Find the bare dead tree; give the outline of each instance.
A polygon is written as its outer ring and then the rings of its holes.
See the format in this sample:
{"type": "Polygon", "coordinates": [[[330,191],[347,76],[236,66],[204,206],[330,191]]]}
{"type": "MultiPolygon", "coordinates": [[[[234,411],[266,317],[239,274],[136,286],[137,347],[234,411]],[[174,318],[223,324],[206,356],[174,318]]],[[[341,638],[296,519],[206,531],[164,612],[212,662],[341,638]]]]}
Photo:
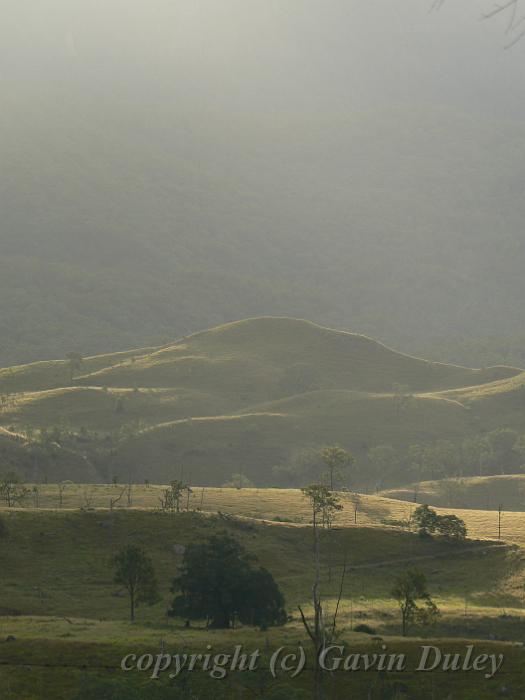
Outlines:
{"type": "Polygon", "coordinates": [[[95,488],[93,487],[89,488],[85,485],[83,492],[83,508],[88,510],[92,508],[95,495],[95,488]]]}
{"type": "Polygon", "coordinates": [[[509,49],[521,40],[525,35],[525,15],[522,10],[523,6],[522,0],[507,0],[501,3],[496,3],[492,9],[483,15],[484,19],[491,19],[500,15],[505,15],[507,20],[506,24],[505,33],[509,38],[505,48],[509,49]]]}
{"type": "Polygon", "coordinates": [[[312,602],[314,614],[313,621],[308,621],[301,606],[298,606],[302,622],[314,649],[314,700],[323,700],[322,671],[319,660],[321,652],[332,642],[336,635],[337,620],[341,603],[346,572],[346,554],[342,571],[336,606],[331,620],[327,621],[323,605],[320,589],[321,575],[321,559],[320,534],[318,525],[314,522],[314,551],[315,575],[312,590],[312,602]]]}
{"type": "Polygon", "coordinates": [[[64,493],[67,487],[73,483],[70,481],[63,481],[58,484],[58,504],[59,508],[63,508],[63,499],[64,493]]]}
{"type": "Polygon", "coordinates": [[[128,486],[127,485],[120,491],[119,495],[113,498],[110,497],[110,511],[112,512],[114,508],[115,505],[122,499],[124,495],[128,490],[128,486]]]}

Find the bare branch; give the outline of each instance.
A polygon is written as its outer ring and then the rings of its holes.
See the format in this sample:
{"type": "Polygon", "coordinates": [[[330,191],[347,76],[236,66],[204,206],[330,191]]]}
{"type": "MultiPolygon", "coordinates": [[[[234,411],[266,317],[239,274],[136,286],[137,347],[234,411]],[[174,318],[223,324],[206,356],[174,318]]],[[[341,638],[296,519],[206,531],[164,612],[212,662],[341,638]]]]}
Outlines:
{"type": "Polygon", "coordinates": [[[306,619],[302,609],[299,605],[298,608],[300,612],[303,624],[303,625],[309,636],[314,644],[315,646],[316,642],[315,637],[307,620],[306,619]]]}
{"type": "Polygon", "coordinates": [[[342,571],[340,584],[339,593],[335,610],[333,618],[333,621],[330,636],[330,642],[333,639],[335,632],[337,620],[340,604],[342,597],[345,578],[347,565],[347,558],[345,553],[344,563],[342,571]]]}
{"type": "MultiPolygon", "coordinates": [[[[525,21],[525,15],[522,10],[524,3],[520,0],[506,0],[502,2],[495,3],[491,9],[482,13],[481,20],[490,20],[500,15],[507,16],[507,23],[504,34],[510,37],[510,41],[505,45],[505,49],[509,49],[520,41],[525,35],[525,29],[517,31],[525,21]]],[[[429,12],[439,11],[443,6],[446,0],[432,0],[429,12]]]]}

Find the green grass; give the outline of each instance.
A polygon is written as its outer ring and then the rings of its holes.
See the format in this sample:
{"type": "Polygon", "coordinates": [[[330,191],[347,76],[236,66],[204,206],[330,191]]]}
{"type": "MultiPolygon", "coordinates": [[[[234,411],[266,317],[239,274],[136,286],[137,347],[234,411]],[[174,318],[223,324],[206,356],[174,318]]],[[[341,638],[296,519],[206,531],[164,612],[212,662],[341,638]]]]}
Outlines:
{"type": "MultiPolygon", "coordinates": [[[[79,685],[89,678],[121,680],[124,675],[119,669],[120,660],[132,650],[137,655],[159,652],[160,647],[147,642],[90,643],[67,640],[26,640],[14,642],[2,648],[2,662],[0,666],[0,700],[72,700],[79,685]]],[[[382,676],[376,673],[344,673],[326,674],[324,681],[325,700],[336,700],[341,697],[374,698],[390,697],[396,683],[405,690],[401,697],[413,700],[430,700],[437,697],[454,698],[458,700],[493,700],[502,696],[515,700],[521,700],[525,689],[522,647],[500,642],[479,642],[475,644],[475,653],[504,654],[504,665],[494,680],[486,682],[481,673],[446,672],[414,673],[420,657],[422,640],[391,639],[387,652],[407,655],[407,671],[382,676]]],[[[206,638],[194,646],[181,639],[167,641],[166,649],[173,653],[205,653],[207,641],[217,650],[231,652],[240,641],[246,650],[262,649],[260,669],[250,674],[231,673],[224,681],[214,681],[202,672],[187,675],[173,682],[164,677],[157,681],[150,680],[147,674],[126,674],[126,680],[133,686],[154,690],[169,684],[181,688],[182,696],[199,700],[251,700],[274,697],[268,694],[272,688],[282,688],[279,698],[290,698],[290,689],[303,691],[301,698],[312,698],[312,676],[311,663],[295,680],[271,679],[268,671],[270,655],[278,644],[290,651],[297,651],[297,643],[306,641],[292,634],[276,639],[268,634],[268,648],[261,637],[237,634],[233,640],[207,633],[206,638]]],[[[349,652],[376,654],[384,651],[381,641],[372,641],[364,635],[351,635],[339,640],[349,652]]],[[[460,653],[464,656],[468,639],[453,640],[438,638],[433,641],[446,653],[460,653]]]]}
{"type": "MultiPolygon", "coordinates": [[[[111,514],[107,511],[10,511],[5,516],[10,535],[0,542],[3,565],[0,608],[4,614],[67,616],[125,621],[127,613],[127,599],[114,595],[119,589],[113,585],[110,564],[111,555],[125,544],[134,543],[144,547],[153,558],[164,598],[156,607],[143,609],[140,618],[150,623],[162,621],[170,598],[169,585],[181,561],[173,546],[201,539],[219,529],[228,529],[272,571],[282,588],[291,610],[309,601],[312,576],[312,534],[310,528],[292,524],[228,520],[215,515],[188,513],[173,515],[143,509],[123,510],[111,514]]],[[[493,608],[497,601],[514,608],[521,607],[521,597],[513,581],[523,567],[522,557],[511,549],[492,547],[481,541],[455,547],[439,540],[425,541],[407,531],[377,527],[348,527],[324,534],[326,552],[323,575],[328,597],[335,596],[339,577],[336,573],[345,561],[352,571],[349,587],[357,598],[364,596],[370,605],[385,606],[394,576],[413,560],[429,574],[436,594],[446,602],[455,600],[468,587],[473,601],[493,608]],[[328,581],[330,564],[332,568],[332,580],[328,581]]]]}
{"type": "MultiPolygon", "coordinates": [[[[269,517],[278,512],[303,522],[281,523],[239,517],[231,519],[212,513],[164,514],[153,509],[160,487],[133,488],[135,509],[80,511],[72,506],[81,497],[83,487],[72,485],[65,490],[63,510],[5,509],[1,512],[10,533],[0,540],[0,697],[4,700],[70,700],[84,676],[118,677],[118,659],[133,650],[156,651],[162,638],[168,649],[202,652],[208,643],[221,652],[239,644],[270,651],[282,645],[309,645],[296,608],[299,603],[311,614],[310,598],[313,575],[312,530],[306,526],[309,511],[298,491],[206,489],[204,507],[269,517]],[[283,591],[292,620],[286,626],[263,632],[246,626],[233,630],[207,630],[198,621],[188,630],[181,620],[164,617],[172,595],[168,588],[182,560],[172,546],[198,541],[219,530],[228,530],[273,573],[283,591]],[[136,623],[128,622],[128,601],[112,580],[111,555],[130,542],[141,545],[153,559],[162,599],[156,606],[139,607],[136,623]],[[9,635],[14,635],[17,642],[1,642],[9,635]]],[[[520,549],[490,546],[486,541],[472,541],[459,548],[439,540],[424,540],[404,530],[380,524],[384,515],[397,516],[409,504],[361,495],[359,518],[371,525],[359,528],[348,524],[353,513],[349,499],[334,531],[322,533],[321,587],[327,610],[333,609],[338,591],[342,564],[348,565],[339,620],[340,641],[355,649],[375,651],[369,636],[352,631],[355,624],[366,623],[385,639],[390,648],[415,651],[421,640],[400,640],[398,609],[390,594],[395,576],[410,565],[417,565],[427,576],[430,590],[443,613],[436,627],[413,630],[436,644],[460,649],[472,639],[478,647],[493,646],[508,657],[506,678],[511,679],[513,691],[521,687],[521,653],[515,646],[487,641],[492,634],[507,640],[521,640],[525,614],[521,582],[525,569],[525,558],[520,549]]],[[[331,681],[333,699],[352,688],[358,696],[372,676],[360,674],[331,681]]],[[[469,674],[455,678],[454,692],[478,686],[469,674]]],[[[425,689],[428,679],[403,674],[401,680],[425,689]]],[[[97,498],[103,501],[117,488],[99,484],[97,498]]],[[[55,495],[51,484],[43,492],[44,505],[51,506],[55,495]]],[[[239,697],[239,688],[225,684],[225,697],[239,697]]],[[[204,681],[199,698],[209,698],[210,686],[204,681]]],[[[308,688],[311,681],[308,672],[297,682],[308,688]]],[[[490,697],[481,683],[478,698],[490,697]]],[[[242,698],[255,698],[245,687],[242,698]]],[[[452,682],[445,674],[440,684],[452,682]]]]}

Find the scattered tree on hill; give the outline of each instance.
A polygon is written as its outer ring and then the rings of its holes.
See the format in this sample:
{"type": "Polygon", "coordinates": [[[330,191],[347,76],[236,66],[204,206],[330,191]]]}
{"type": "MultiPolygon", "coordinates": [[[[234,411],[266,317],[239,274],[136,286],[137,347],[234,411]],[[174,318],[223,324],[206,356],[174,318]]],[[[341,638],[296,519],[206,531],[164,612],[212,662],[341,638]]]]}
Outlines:
{"type": "Polygon", "coordinates": [[[240,622],[264,627],[283,624],[286,620],[283,597],[270,572],[263,568],[256,568],[252,566],[253,557],[249,555],[243,546],[228,534],[215,534],[203,543],[188,545],[184,554],[181,572],[173,581],[171,591],[179,594],[174,600],[168,614],[174,616],[180,616],[192,619],[206,619],[208,625],[214,628],[230,628],[238,618],[240,622]]]}
{"type": "Polygon", "coordinates": [[[330,447],[325,447],[321,452],[321,458],[327,468],[330,490],[334,491],[334,478],[341,478],[345,470],[349,468],[355,461],[354,457],[349,452],[342,448],[337,446],[332,446],[330,447]]]}
{"type": "Polygon", "coordinates": [[[181,503],[184,493],[186,493],[188,498],[191,492],[191,488],[179,480],[173,480],[167,488],[163,491],[162,495],[159,499],[161,505],[161,509],[165,512],[171,512],[175,511],[179,513],[181,509],[181,503]]]}
{"type": "Polygon", "coordinates": [[[80,371],[83,365],[83,358],[81,354],[77,352],[68,352],[66,355],[66,359],[68,362],[70,374],[70,381],[73,382],[74,376],[75,371],[80,371]]]}
{"type": "Polygon", "coordinates": [[[160,600],[157,589],[157,584],[152,561],[141,548],[130,544],[113,557],[112,561],[115,571],[114,582],[125,587],[130,597],[130,620],[134,621],[136,607],[141,603],[154,604],[160,600]]]}
{"type": "Polygon", "coordinates": [[[406,637],[410,628],[416,623],[424,625],[432,624],[439,613],[438,609],[427,590],[427,585],[426,578],[423,573],[416,569],[409,569],[396,578],[395,584],[391,592],[392,596],[397,600],[401,612],[402,630],[402,635],[406,637]]]}
{"type": "Polygon", "coordinates": [[[467,529],[464,521],[454,515],[444,515],[438,517],[436,525],[436,532],[451,541],[461,541],[466,539],[467,533],[467,529]]]}
{"type": "Polygon", "coordinates": [[[463,520],[454,515],[438,515],[436,511],[425,504],[420,506],[414,510],[411,520],[418,529],[421,536],[430,536],[435,533],[439,534],[451,541],[460,541],[465,539],[467,535],[467,529],[463,520]]]}
{"type": "Polygon", "coordinates": [[[431,508],[426,504],[417,507],[412,514],[412,521],[418,529],[420,535],[427,536],[435,532],[438,516],[436,511],[431,508]]]}
{"type": "Polygon", "coordinates": [[[30,489],[23,486],[20,477],[14,472],[9,472],[0,478],[0,496],[5,502],[8,507],[13,507],[16,505],[21,503],[30,493],[30,489]]]}
{"type": "Polygon", "coordinates": [[[315,529],[320,524],[324,527],[329,529],[333,522],[336,512],[341,511],[343,507],[340,503],[340,498],[334,493],[329,490],[328,487],[322,484],[312,484],[302,489],[302,493],[309,499],[312,511],[312,522],[315,529]]]}

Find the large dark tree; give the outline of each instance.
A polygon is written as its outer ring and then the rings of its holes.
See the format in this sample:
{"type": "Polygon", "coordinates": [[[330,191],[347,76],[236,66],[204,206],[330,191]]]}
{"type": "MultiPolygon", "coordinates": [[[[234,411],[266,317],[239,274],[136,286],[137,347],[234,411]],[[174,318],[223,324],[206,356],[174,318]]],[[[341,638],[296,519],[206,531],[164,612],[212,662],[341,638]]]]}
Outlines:
{"type": "Polygon", "coordinates": [[[242,623],[258,625],[262,627],[284,623],[286,619],[283,597],[270,572],[263,568],[256,568],[252,566],[253,559],[241,544],[227,534],[217,534],[202,543],[189,545],[185,551],[181,573],[174,579],[171,591],[179,594],[174,600],[170,611],[170,615],[186,617],[192,619],[206,619],[211,626],[217,628],[229,628],[236,618],[242,623]]]}

